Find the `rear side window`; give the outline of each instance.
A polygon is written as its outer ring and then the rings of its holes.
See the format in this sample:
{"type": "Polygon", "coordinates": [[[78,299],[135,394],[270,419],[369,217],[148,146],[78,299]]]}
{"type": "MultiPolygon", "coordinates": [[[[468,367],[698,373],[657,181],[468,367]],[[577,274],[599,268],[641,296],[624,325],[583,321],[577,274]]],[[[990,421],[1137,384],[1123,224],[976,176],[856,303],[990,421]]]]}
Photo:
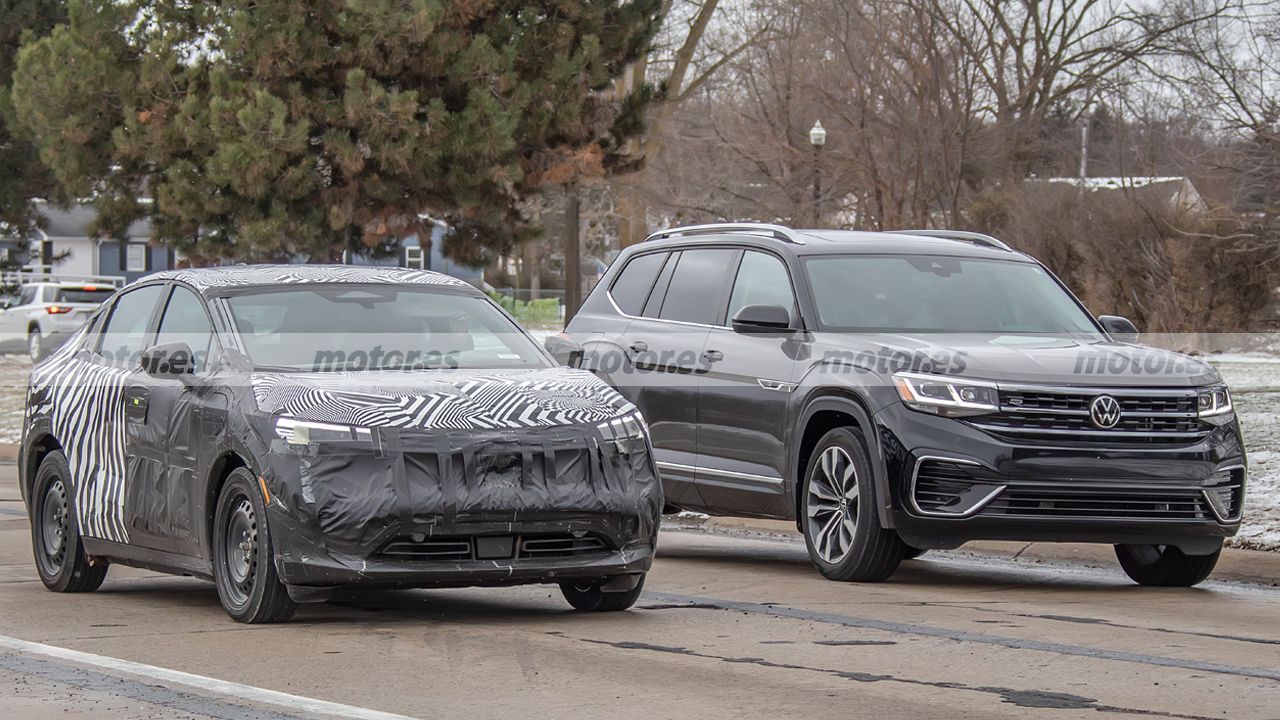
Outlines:
{"type": "Polygon", "coordinates": [[[146,334],[157,304],[165,288],[161,285],[150,285],[123,294],[116,300],[109,317],[102,331],[99,354],[122,366],[136,366],[139,354],[145,349],[146,334]]]}
{"type": "Polygon", "coordinates": [[[610,289],[610,295],[624,314],[635,316],[640,315],[654,285],[654,282],[668,257],[668,253],[651,253],[632,258],[622,270],[610,289]]]}
{"type": "Polygon", "coordinates": [[[726,275],[734,264],[735,256],[739,251],[732,249],[695,249],[682,252],[672,275],[659,315],[660,319],[706,324],[716,324],[718,317],[726,275]]]}

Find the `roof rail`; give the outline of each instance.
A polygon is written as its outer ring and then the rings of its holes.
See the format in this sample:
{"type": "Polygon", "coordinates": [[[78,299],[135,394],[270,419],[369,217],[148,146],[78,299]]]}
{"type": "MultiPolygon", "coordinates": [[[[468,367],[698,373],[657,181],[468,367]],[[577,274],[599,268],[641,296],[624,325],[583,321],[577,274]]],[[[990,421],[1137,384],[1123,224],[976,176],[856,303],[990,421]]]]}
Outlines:
{"type": "Polygon", "coordinates": [[[930,237],[967,242],[977,245],[1010,252],[1015,252],[1009,245],[994,237],[984,234],[973,232],[953,230],[916,229],[914,230],[895,230],[887,231],[896,234],[900,234],[930,237]]]}
{"type": "Polygon", "coordinates": [[[705,234],[730,233],[763,234],[787,242],[801,245],[805,244],[797,232],[787,227],[774,224],[743,222],[741,223],[723,223],[696,225],[672,228],[654,233],[647,237],[646,241],[680,236],[705,234]]]}
{"type": "Polygon", "coordinates": [[[52,265],[28,265],[19,269],[0,271],[0,285],[18,285],[38,283],[67,284],[106,285],[115,288],[123,287],[126,281],[126,277],[109,275],[64,274],[51,272],[52,265]]]}

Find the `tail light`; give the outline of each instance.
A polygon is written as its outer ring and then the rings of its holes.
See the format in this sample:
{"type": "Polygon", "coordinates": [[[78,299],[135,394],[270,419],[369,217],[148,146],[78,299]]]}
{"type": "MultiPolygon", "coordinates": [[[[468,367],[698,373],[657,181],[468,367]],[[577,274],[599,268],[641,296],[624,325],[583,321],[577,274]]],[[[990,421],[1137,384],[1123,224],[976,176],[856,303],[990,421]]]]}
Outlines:
{"type": "Polygon", "coordinates": [[[69,313],[73,311],[73,308],[65,306],[51,305],[46,308],[47,313],[52,315],[69,313]]]}

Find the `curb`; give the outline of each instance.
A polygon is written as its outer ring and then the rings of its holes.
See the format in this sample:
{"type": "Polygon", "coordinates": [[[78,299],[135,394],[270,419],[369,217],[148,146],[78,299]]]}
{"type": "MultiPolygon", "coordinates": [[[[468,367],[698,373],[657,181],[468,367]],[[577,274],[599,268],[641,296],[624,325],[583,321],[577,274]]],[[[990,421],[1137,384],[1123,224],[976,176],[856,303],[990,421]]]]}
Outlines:
{"type": "MultiPolygon", "coordinates": [[[[1119,567],[1112,546],[1098,544],[988,541],[972,541],[955,550],[943,552],[979,559],[983,557],[1030,564],[1065,563],[1095,567],[1119,567]]],[[[663,529],[704,532],[722,535],[750,536],[796,542],[802,541],[793,521],[727,517],[710,517],[689,513],[663,517],[663,529]]],[[[1211,579],[1280,587],[1280,552],[1273,552],[1225,547],[1211,579]]]]}

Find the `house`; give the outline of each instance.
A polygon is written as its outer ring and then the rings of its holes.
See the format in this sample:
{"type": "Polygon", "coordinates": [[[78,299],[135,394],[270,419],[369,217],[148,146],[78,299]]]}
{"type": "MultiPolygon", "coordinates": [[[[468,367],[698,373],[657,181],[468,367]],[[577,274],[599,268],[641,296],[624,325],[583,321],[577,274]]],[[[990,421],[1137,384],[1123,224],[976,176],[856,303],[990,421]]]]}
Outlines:
{"type": "Polygon", "coordinates": [[[413,233],[401,239],[399,252],[395,255],[376,258],[358,254],[344,253],[343,260],[344,264],[371,266],[394,266],[434,271],[452,276],[479,287],[484,287],[484,270],[460,264],[446,257],[443,252],[443,241],[449,230],[449,225],[433,220],[430,224],[430,233],[424,246],[419,233],[413,233]]]}
{"type": "Polygon", "coordinates": [[[1184,176],[1130,176],[1126,177],[1057,177],[1044,179],[1043,182],[1081,187],[1090,192],[1125,192],[1139,198],[1149,198],[1166,204],[1171,209],[1194,214],[1200,214],[1208,211],[1207,204],[1191,180],[1184,176]]]}
{"type": "Polygon", "coordinates": [[[92,238],[88,229],[96,217],[96,210],[90,205],[76,204],[64,209],[37,200],[39,209],[46,219],[45,227],[39,231],[30,248],[30,265],[51,267],[51,272],[64,275],[121,276],[131,281],[149,273],[174,268],[176,260],[174,252],[171,248],[150,244],[151,224],[145,220],[134,222],[120,238],[92,238]]]}

